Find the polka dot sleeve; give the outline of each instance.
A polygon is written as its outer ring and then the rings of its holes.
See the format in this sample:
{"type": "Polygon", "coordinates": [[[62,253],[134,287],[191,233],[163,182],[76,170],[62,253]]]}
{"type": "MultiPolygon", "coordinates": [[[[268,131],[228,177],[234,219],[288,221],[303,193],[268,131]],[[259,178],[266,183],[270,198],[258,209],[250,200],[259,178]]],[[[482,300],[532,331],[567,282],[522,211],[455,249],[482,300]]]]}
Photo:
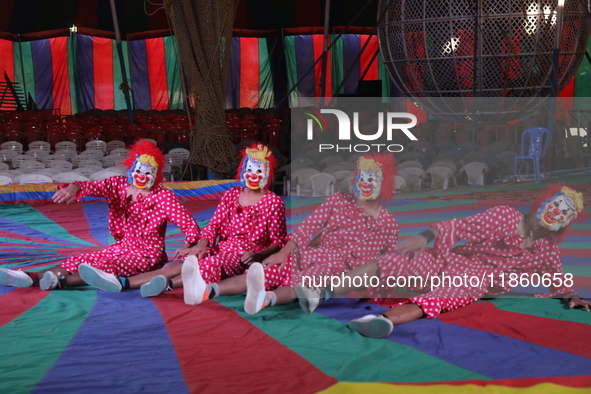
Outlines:
{"type": "Polygon", "coordinates": [[[236,194],[240,194],[240,187],[236,187],[225,192],[209,223],[201,232],[201,237],[207,239],[210,245],[213,245],[220,234],[223,222],[229,217],[228,212],[230,208],[230,201],[237,198],[236,194]]]}
{"type": "Polygon", "coordinates": [[[185,243],[197,243],[200,238],[200,230],[194,219],[180,202],[176,196],[171,192],[167,191],[163,200],[162,205],[166,213],[167,220],[175,224],[186,236],[185,243]]]}
{"type": "Polygon", "coordinates": [[[287,235],[285,216],[285,205],[283,201],[280,197],[275,197],[272,201],[269,208],[268,227],[269,238],[271,243],[282,247],[284,246],[287,235]]]}
{"type": "Polygon", "coordinates": [[[514,233],[521,217],[521,213],[513,208],[506,206],[499,206],[489,209],[484,212],[461,219],[456,219],[435,223],[433,226],[437,228],[439,232],[439,236],[434,246],[440,251],[445,252],[449,252],[454,245],[460,240],[477,241],[481,241],[485,239],[489,239],[501,232],[506,232],[505,236],[509,235],[514,233]]]}
{"type": "Polygon", "coordinates": [[[296,230],[291,236],[291,240],[300,247],[303,247],[309,244],[312,239],[318,234],[330,219],[332,212],[344,203],[344,199],[341,193],[337,193],[331,197],[314,210],[296,230]]]}

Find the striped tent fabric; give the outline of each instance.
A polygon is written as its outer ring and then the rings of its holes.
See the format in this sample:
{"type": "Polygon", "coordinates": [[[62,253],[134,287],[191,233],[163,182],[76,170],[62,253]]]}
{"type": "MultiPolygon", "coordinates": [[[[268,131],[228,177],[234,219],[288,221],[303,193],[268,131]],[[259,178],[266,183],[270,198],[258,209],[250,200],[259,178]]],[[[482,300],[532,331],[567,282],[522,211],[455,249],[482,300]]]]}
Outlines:
{"type": "MultiPolygon", "coordinates": [[[[182,92],[176,40],[173,36],[141,40],[123,41],[122,46],[127,77],[131,80],[132,96],[135,108],[150,110],[178,109],[183,107],[182,92]]],[[[77,52],[81,110],[85,111],[93,108],[118,110],[126,108],[125,98],[120,89],[123,78],[115,40],[85,35],[77,34],[77,52]]]]}
{"type": "MultiPolygon", "coordinates": [[[[0,51],[7,56],[0,57],[0,72],[5,71],[8,77],[32,97],[39,109],[56,110],[64,116],[96,108],[121,110],[127,107],[120,86],[123,80],[115,39],[71,32],[61,36],[36,40],[0,39],[0,51]]],[[[289,97],[291,106],[297,106],[299,97],[320,97],[321,91],[322,61],[311,67],[322,54],[324,45],[322,34],[296,34],[283,37],[233,37],[232,62],[228,76],[226,99],[226,108],[255,107],[267,108],[277,106],[287,91],[301,80],[300,84],[289,97]]],[[[130,81],[134,108],[149,110],[184,109],[181,68],[174,36],[124,40],[122,47],[127,76],[130,81]]],[[[382,80],[382,97],[396,97],[400,94],[390,80],[380,56],[376,37],[368,34],[330,34],[330,42],[337,40],[328,53],[326,96],[355,93],[359,80],[382,80]],[[360,51],[369,40],[365,51],[360,51]]],[[[584,60],[571,81],[560,94],[561,100],[556,112],[566,121],[570,109],[587,109],[584,100],[576,100],[588,96],[591,75],[589,62],[584,60]]],[[[408,107],[407,111],[416,114],[420,121],[427,116],[417,108],[408,107]]]]}
{"type": "Polygon", "coordinates": [[[269,108],[275,106],[274,79],[272,64],[273,56],[282,55],[276,53],[278,46],[279,38],[275,37],[269,38],[247,37],[232,37],[232,54],[226,91],[226,108],[233,108],[247,107],[252,108],[269,108]]]}
{"type": "Polygon", "coordinates": [[[66,114],[71,114],[74,107],[72,100],[70,77],[70,68],[68,52],[68,37],[57,37],[47,39],[28,41],[21,43],[0,39],[0,51],[3,55],[0,59],[0,72],[5,71],[10,80],[18,82],[23,92],[30,94],[39,108],[48,109],[57,109],[66,114]]]}

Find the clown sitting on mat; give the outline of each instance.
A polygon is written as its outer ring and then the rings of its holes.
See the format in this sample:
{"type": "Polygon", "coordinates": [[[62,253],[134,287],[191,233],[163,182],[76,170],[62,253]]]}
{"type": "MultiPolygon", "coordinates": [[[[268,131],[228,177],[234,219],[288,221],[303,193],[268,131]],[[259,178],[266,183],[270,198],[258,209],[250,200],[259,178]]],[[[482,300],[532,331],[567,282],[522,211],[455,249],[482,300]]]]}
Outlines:
{"type": "MultiPolygon", "coordinates": [[[[201,232],[202,238],[195,246],[180,249],[175,256],[181,258],[190,255],[184,262],[180,259],[168,263],[161,269],[134,276],[129,278],[129,288],[140,288],[140,292],[143,297],[152,297],[171,289],[183,286],[181,271],[185,277],[187,270],[200,269],[208,283],[212,283],[241,274],[255,261],[261,261],[282,247],[286,236],[285,205],[282,199],[273,192],[268,190],[272,180],[276,161],[268,147],[261,144],[254,144],[241,152],[242,160],[237,171],[237,179],[242,182],[243,187],[235,187],[225,192],[210,222],[201,232]]],[[[96,269],[92,269],[83,273],[83,279],[91,285],[107,291],[117,292],[123,290],[114,276],[96,269]]],[[[183,293],[186,304],[196,304],[194,286],[188,286],[183,293]]]]}
{"type": "Polygon", "coordinates": [[[80,200],[85,196],[104,197],[109,205],[109,229],[116,242],[100,252],[82,254],[68,259],[57,266],[39,273],[0,269],[0,284],[19,287],[27,287],[38,285],[44,290],[51,290],[65,287],[87,285],[79,275],[95,267],[118,278],[117,283],[127,283],[126,277],[158,268],[168,260],[164,248],[164,240],[167,222],[175,223],[186,236],[186,248],[196,244],[199,239],[200,231],[195,221],[173,193],[160,185],[165,158],[161,151],[150,141],[142,140],[133,146],[127,159],[124,164],[129,167],[128,176],[116,176],[100,181],[83,181],[60,185],[52,200],[57,203],[69,203],[80,200]]]}
{"type": "MultiPolygon", "coordinates": [[[[351,271],[348,275],[352,278],[379,276],[380,282],[378,286],[369,288],[369,295],[383,297],[384,293],[380,291],[388,288],[387,278],[414,278],[414,284],[406,289],[425,293],[395,306],[382,315],[368,315],[350,322],[349,327],[363,335],[377,338],[389,335],[395,325],[413,321],[423,317],[431,318],[475,302],[486,295],[498,295],[506,292],[517,285],[520,278],[540,278],[540,285],[549,288],[550,293],[536,297],[561,297],[570,308],[583,307],[589,312],[591,303],[580,298],[572,288],[572,274],[563,273],[559,249],[557,243],[565,237],[570,225],[584,209],[582,194],[567,186],[555,185],[549,188],[545,194],[533,202],[530,214],[523,214],[510,206],[497,206],[479,214],[462,219],[454,219],[437,223],[419,235],[410,237],[396,245],[396,252],[385,255],[376,261],[351,271]],[[435,238],[434,247],[425,249],[426,245],[435,238]],[[457,241],[467,240],[464,245],[454,246],[457,241]],[[470,278],[461,282],[456,278],[470,278]]],[[[353,288],[349,285],[325,290],[331,296],[345,294],[353,288]]],[[[308,294],[299,301],[305,306],[318,305],[319,299],[308,294]]]]}
{"type": "Polygon", "coordinates": [[[253,314],[270,305],[291,303],[296,299],[292,287],[292,283],[300,283],[302,276],[312,277],[320,280],[325,277],[342,273],[377,258],[397,242],[398,225],[393,215],[382,206],[381,202],[387,203],[392,199],[394,192],[395,161],[392,155],[375,155],[362,156],[358,161],[352,184],[355,193],[337,193],[322,204],[302,223],[282,250],[260,263],[252,263],[246,274],[224,280],[218,283],[212,283],[209,277],[202,276],[195,261],[186,260],[183,275],[186,293],[190,287],[194,295],[193,300],[199,303],[215,296],[240,294],[247,291],[244,307],[246,313],[253,314]]]}

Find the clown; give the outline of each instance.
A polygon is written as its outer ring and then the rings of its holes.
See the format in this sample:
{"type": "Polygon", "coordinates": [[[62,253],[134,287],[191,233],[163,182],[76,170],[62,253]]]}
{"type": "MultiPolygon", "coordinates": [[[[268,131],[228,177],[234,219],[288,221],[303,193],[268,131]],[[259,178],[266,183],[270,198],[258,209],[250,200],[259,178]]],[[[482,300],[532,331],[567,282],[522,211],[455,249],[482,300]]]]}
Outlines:
{"type": "Polygon", "coordinates": [[[254,144],[242,151],[242,159],[239,168],[237,177],[241,182],[243,186],[253,190],[268,190],[269,180],[273,178],[273,170],[276,164],[275,159],[268,148],[261,144],[254,144]]]}
{"type": "MultiPolygon", "coordinates": [[[[548,188],[547,192],[531,204],[531,214],[525,214],[509,206],[496,206],[476,215],[434,223],[429,229],[418,235],[407,238],[377,260],[349,272],[350,282],[355,282],[356,277],[375,276],[380,277],[380,282],[367,289],[370,296],[383,298],[389,296],[393,289],[386,284],[389,277],[406,278],[413,276],[415,285],[405,287],[409,290],[423,293],[396,305],[382,315],[368,315],[350,322],[349,327],[365,336],[378,337],[389,335],[395,325],[413,321],[423,317],[432,318],[475,302],[483,297],[503,294],[515,286],[503,278],[534,276],[565,279],[548,283],[549,294],[536,294],[537,297],[559,297],[571,308],[581,307],[590,312],[591,303],[578,297],[568,280],[570,274],[563,272],[559,249],[557,243],[564,238],[571,224],[584,211],[582,194],[567,186],[555,185],[548,188]],[[450,285],[431,288],[427,279],[443,275],[453,278],[465,276],[483,278],[478,281],[455,286],[450,285]],[[435,243],[432,248],[425,248],[433,239],[435,243]]],[[[335,295],[342,295],[351,290],[351,286],[342,286],[333,291],[335,295]]],[[[308,303],[312,302],[304,298],[302,302],[308,303]]]]}
{"type": "Polygon", "coordinates": [[[150,141],[142,140],[131,147],[130,155],[124,163],[129,169],[127,176],[116,176],[99,181],[85,181],[60,185],[53,198],[55,203],[68,203],[79,200],[86,196],[103,197],[109,205],[109,229],[116,242],[102,251],[70,257],[57,266],[38,274],[31,272],[0,270],[0,284],[7,284],[20,287],[38,285],[44,290],[58,289],[67,286],[77,286],[91,284],[107,275],[111,275],[115,279],[110,286],[119,290],[128,286],[127,277],[158,268],[168,261],[164,249],[164,237],[167,223],[171,222],[177,225],[186,236],[185,247],[190,247],[196,244],[199,239],[200,231],[194,219],[181,204],[176,195],[160,185],[164,163],[164,154],[150,141]]]}

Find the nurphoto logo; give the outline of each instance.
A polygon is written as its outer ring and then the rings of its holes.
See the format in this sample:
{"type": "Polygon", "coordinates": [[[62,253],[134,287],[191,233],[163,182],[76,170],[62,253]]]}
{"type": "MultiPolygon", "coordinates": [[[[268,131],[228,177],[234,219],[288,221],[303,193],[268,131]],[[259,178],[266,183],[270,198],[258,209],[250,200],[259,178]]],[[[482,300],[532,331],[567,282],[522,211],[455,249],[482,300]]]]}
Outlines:
{"type": "MultiPolygon", "coordinates": [[[[407,112],[379,112],[377,115],[377,131],[370,133],[363,133],[360,129],[360,120],[359,112],[353,112],[353,121],[351,122],[350,116],[345,112],[338,109],[331,108],[329,109],[320,109],[320,114],[330,114],[335,116],[338,123],[338,144],[322,143],[318,143],[318,152],[325,152],[329,151],[338,152],[353,152],[362,153],[372,151],[381,152],[386,151],[395,153],[403,151],[403,145],[391,142],[395,133],[402,132],[410,141],[416,141],[417,139],[413,134],[410,129],[417,125],[417,119],[415,115],[407,112]],[[350,143],[357,140],[364,142],[374,141],[374,143],[350,143]],[[383,140],[385,131],[386,143],[380,143],[377,141],[383,140]],[[340,142],[350,142],[349,144],[340,142]],[[409,120],[405,122],[400,120],[409,120]]],[[[326,122],[318,116],[308,112],[307,127],[307,140],[311,141],[314,140],[314,121],[318,126],[321,131],[329,130],[326,126],[326,122]]]]}

